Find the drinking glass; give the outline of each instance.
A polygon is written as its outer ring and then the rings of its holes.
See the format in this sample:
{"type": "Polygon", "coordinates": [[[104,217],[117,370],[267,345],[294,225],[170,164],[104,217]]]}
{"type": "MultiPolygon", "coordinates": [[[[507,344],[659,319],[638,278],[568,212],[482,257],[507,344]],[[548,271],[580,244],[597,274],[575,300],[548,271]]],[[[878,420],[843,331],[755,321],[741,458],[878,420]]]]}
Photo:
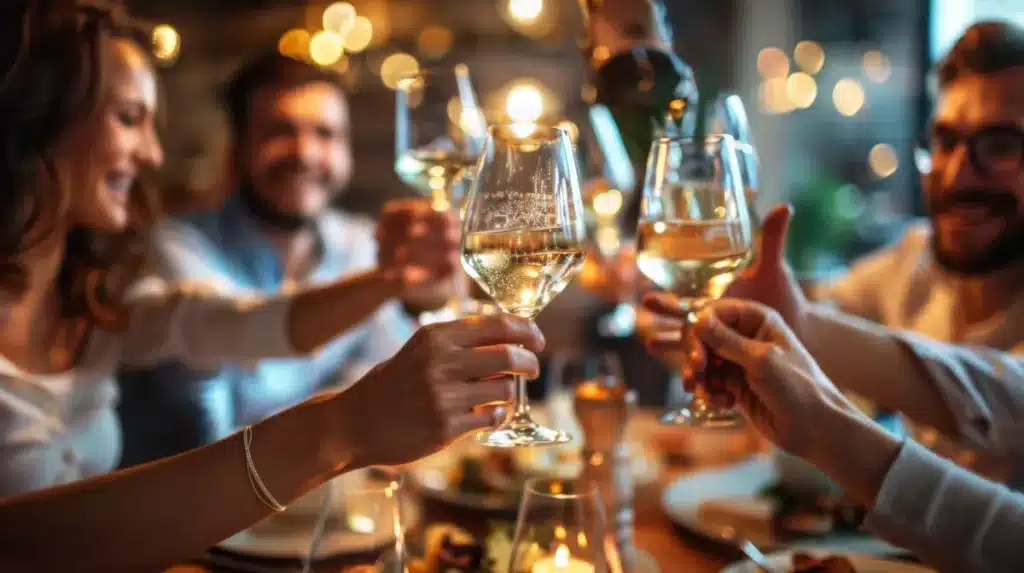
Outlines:
{"type": "MultiPolygon", "coordinates": [[[[653,143],[648,165],[638,231],[638,269],[659,287],[679,296],[688,323],[693,323],[699,310],[709,301],[720,297],[734,278],[750,262],[752,246],[752,223],[733,138],[727,135],[712,135],[700,138],[660,138],[653,143]]],[[[724,389],[699,384],[694,395],[681,408],[664,413],[662,421],[669,423],[708,426],[730,426],[739,419],[735,409],[715,407],[709,401],[709,391],[724,395],[724,389]]],[[[721,360],[712,356],[709,367],[714,368],[721,360]]]]}
{"type": "Polygon", "coordinates": [[[533,479],[526,482],[518,514],[509,569],[509,573],[608,573],[611,569],[608,558],[617,559],[614,544],[606,532],[604,514],[597,486],[592,481],[548,479],[533,479]]]}
{"type": "Polygon", "coordinates": [[[736,149],[740,173],[747,196],[747,201],[753,226],[756,232],[760,220],[756,214],[756,197],[759,187],[759,162],[756,148],[754,144],[749,119],[742,100],[737,94],[726,93],[718,96],[708,111],[707,122],[709,133],[730,135],[736,142],[736,149]]]}
{"type": "MultiPolygon", "coordinates": [[[[532,319],[569,284],[584,263],[585,223],[577,165],[569,135],[564,129],[532,124],[490,126],[482,157],[466,203],[462,243],[462,264],[466,271],[503,312],[532,319]]],[[[476,439],[485,445],[497,447],[535,446],[565,443],[571,438],[564,432],[539,425],[531,417],[524,378],[516,377],[514,401],[500,427],[477,434],[476,439]]]]}
{"type": "MultiPolygon", "coordinates": [[[[396,91],[396,149],[395,170],[400,179],[419,194],[431,198],[433,208],[439,211],[460,209],[467,182],[480,154],[486,134],[486,126],[466,64],[459,64],[449,68],[426,69],[399,79],[396,91]]],[[[456,319],[463,314],[463,304],[467,296],[464,277],[458,276],[456,280],[456,294],[446,307],[430,315],[438,320],[456,319]]]]}
{"type": "Polygon", "coordinates": [[[403,504],[404,491],[402,475],[394,469],[379,467],[372,467],[361,471],[353,472],[332,480],[332,486],[326,490],[314,528],[311,542],[303,566],[303,571],[311,571],[314,563],[337,554],[337,544],[359,542],[368,552],[383,549],[396,560],[403,562],[407,559],[405,531],[413,517],[414,508],[409,504],[403,504]]]}

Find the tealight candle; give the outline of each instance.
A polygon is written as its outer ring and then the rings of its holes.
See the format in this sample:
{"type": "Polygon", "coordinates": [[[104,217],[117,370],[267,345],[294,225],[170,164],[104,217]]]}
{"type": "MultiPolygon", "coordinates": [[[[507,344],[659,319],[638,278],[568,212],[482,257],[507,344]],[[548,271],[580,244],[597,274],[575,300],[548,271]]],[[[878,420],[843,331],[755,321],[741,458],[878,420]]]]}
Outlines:
{"type": "Polygon", "coordinates": [[[595,567],[591,564],[585,561],[572,557],[568,548],[564,545],[559,545],[552,556],[542,558],[537,560],[533,566],[532,573],[595,573],[595,567]]]}

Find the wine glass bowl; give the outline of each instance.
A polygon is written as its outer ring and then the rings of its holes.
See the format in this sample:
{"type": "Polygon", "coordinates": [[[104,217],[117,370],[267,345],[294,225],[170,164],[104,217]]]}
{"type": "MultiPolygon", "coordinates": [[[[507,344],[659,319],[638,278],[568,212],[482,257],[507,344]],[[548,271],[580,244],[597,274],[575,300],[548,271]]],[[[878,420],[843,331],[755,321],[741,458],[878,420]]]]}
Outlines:
{"type": "Polygon", "coordinates": [[[509,569],[509,573],[543,573],[548,572],[609,573],[609,556],[607,549],[614,546],[606,532],[604,512],[597,486],[594,482],[585,480],[533,479],[526,482],[517,520],[509,569]]]}
{"type": "MultiPolygon", "coordinates": [[[[751,219],[733,138],[727,135],[711,135],[701,138],[660,138],[653,143],[649,160],[638,233],[637,267],[653,283],[679,297],[688,322],[695,321],[697,312],[709,301],[720,297],[734,278],[750,261],[753,241],[751,219]]],[[[731,425],[739,419],[735,410],[712,407],[705,394],[710,390],[720,394],[724,389],[698,386],[697,394],[683,409],[671,411],[661,419],[666,422],[717,426],[731,425]]]]}
{"type": "MultiPolygon", "coordinates": [[[[503,312],[532,319],[569,284],[584,263],[585,228],[579,179],[571,144],[566,130],[535,124],[490,126],[482,157],[468,197],[463,228],[462,263],[465,270],[503,312]]],[[[534,446],[564,443],[571,439],[565,432],[541,426],[531,419],[524,380],[517,378],[514,405],[503,424],[495,429],[482,432],[475,437],[483,444],[498,447],[534,446]]]]}
{"type": "Polygon", "coordinates": [[[485,126],[469,76],[468,69],[463,63],[449,68],[425,69],[399,79],[396,91],[396,148],[395,171],[402,181],[418,193],[431,198],[435,209],[448,210],[458,205],[460,198],[457,192],[472,169],[481,150],[485,126]]]}

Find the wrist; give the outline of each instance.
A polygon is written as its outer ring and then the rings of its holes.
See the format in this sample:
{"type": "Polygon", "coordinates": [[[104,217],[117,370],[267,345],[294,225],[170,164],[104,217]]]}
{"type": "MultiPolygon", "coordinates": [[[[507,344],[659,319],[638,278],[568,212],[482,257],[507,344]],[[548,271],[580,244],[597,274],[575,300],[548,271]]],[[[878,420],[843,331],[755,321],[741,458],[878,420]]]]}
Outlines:
{"type": "Polygon", "coordinates": [[[317,460],[325,472],[332,477],[359,467],[360,446],[355,428],[359,425],[356,419],[357,414],[351,407],[350,397],[346,391],[335,391],[316,396],[308,402],[312,410],[310,427],[314,429],[318,437],[317,460]]]}
{"type": "Polygon", "coordinates": [[[817,434],[824,439],[816,439],[806,458],[829,476],[856,502],[868,507],[873,505],[884,480],[902,445],[901,440],[876,424],[847,403],[842,405],[826,403],[817,420],[817,434]]]}

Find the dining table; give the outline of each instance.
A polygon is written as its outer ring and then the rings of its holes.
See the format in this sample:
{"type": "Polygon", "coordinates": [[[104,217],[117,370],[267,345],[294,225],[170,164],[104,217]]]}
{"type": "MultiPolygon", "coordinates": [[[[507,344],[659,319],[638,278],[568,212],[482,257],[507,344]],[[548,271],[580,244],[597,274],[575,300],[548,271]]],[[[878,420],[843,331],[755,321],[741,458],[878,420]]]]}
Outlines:
{"type": "MultiPolygon", "coordinates": [[[[643,438],[641,442],[645,448],[678,450],[658,453],[661,469],[656,480],[636,489],[634,501],[636,546],[654,558],[663,573],[676,572],[710,573],[720,571],[729,564],[743,558],[742,553],[731,545],[702,537],[673,524],[660,505],[663,489],[679,478],[697,471],[737,461],[744,456],[754,455],[765,445],[744,430],[735,432],[728,448],[723,449],[717,441],[706,454],[686,455],[678,452],[688,447],[666,439],[651,437],[655,412],[643,412],[637,416],[643,438]]],[[[484,536],[495,521],[507,520],[511,526],[515,517],[456,506],[422,494],[414,489],[405,494],[421,506],[422,524],[451,523],[475,535],[484,536]]],[[[164,573],[271,573],[275,571],[301,571],[296,561],[291,568],[282,563],[262,563],[249,559],[239,559],[215,551],[167,569],[164,573]]],[[[342,556],[319,561],[313,568],[314,573],[345,573],[360,566],[374,563],[380,553],[369,552],[364,554],[342,556]]],[[[688,443],[694,440],[681,439],[688,443]]]]}

